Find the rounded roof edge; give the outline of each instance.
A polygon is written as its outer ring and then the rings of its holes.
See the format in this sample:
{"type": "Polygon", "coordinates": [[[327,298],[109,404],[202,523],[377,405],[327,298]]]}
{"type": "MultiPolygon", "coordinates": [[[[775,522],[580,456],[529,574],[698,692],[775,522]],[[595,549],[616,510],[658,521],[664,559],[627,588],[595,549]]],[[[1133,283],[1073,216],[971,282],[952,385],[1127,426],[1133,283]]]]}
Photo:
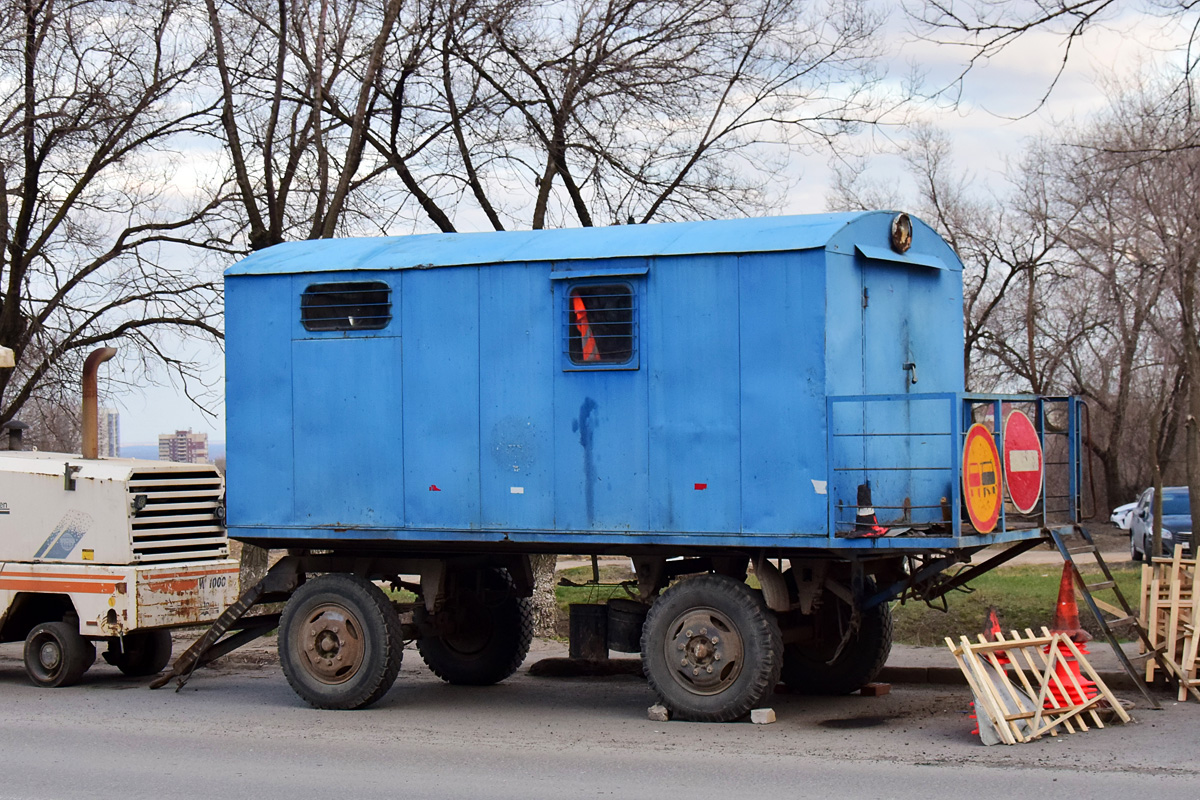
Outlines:
{"type": "Polygon", "coordinates": [[[793,251],[823,248],[840,231],[865,216],[887,212],[870,211],[599,227],[468,233],[438,233],[383,237],[357,237],[286,242],[252,254],[225,270],[226,276],[369,270],[393,270],[508,263],[588,260],[686,255],[793,251]]]}

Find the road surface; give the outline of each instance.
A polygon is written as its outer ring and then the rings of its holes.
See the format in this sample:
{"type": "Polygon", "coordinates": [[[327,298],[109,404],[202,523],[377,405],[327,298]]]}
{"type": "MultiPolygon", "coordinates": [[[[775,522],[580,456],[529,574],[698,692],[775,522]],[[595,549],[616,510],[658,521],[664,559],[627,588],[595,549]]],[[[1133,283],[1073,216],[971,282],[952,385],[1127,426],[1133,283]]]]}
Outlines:
{"type": "MultiPolygon", "coordinates": [[[[651,723],[644,712],[655,700],[643,681],[632,677],[535,679],[523,670],[504,684],[480,689],[440,684],[410,648],[397,686],[374,708],[356,712],[320,712],[301,704],[274,663],[202,669],[182,692],[147,690],[145,680],[126,679],[101,662],[76,687],[47,691],[29,685],[20,664],[20,645],[0,645],[0,695],[3,699],[1,798],[119,797],[123,800],[212,797],[299,800],[310,798],[510,798],[524,800],[606,797],[649,798],[929,798],[982,796],[1078,798],[1154,797],[1158,800],[1200,797],[1200,768],[1194,754],[1200,703],[1175,704],[1164,694],[1165,711],[1133,710],[1138,723],[1009,747],[984,747],[970,734],[965,687],[896,686],[884,697],[813,698],[785,695],[771,701],[780,721],[772,725],[651,723]]],[[[561,645],[542,645],[532,658],[561,652],[561,645]]]]}

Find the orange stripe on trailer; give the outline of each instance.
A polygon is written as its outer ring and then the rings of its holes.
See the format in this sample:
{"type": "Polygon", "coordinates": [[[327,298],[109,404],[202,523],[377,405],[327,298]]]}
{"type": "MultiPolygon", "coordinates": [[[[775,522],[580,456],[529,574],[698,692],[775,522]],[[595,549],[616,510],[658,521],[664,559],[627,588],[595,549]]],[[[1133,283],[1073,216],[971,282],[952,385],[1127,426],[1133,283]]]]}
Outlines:
{"type": "Polygon", "coordinates": [[[126,575],[70,573],[46,572],[22,572],[5,570],[0,572],[0,577],[6,578],[13,577],[47,579],[64,579],[76,581],[120,581],[126,579],[126,575]]]}
{"type": "Polygon", "coordinates": [[[116,591],[116,582],[103,583],[71,581],[45,580],[11,579],[0,577],[0,589],[17,591],[58,592],[103,594],[110,594],[116,591]]]}

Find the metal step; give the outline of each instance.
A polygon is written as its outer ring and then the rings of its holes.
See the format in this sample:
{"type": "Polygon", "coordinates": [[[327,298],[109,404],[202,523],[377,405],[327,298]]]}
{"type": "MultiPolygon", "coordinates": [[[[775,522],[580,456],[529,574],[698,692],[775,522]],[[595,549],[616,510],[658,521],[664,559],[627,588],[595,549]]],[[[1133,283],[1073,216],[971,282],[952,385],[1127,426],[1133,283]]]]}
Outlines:
{"type": "Polygon", "coordinates": [[[1069,528],[1051,528],[1047,531],[1066,564],[1070,565],[1074,573],[1075,582],[1079,587],[1086,603],[1126,673],[1152,708],[1161,710],[1161,704],[1151,695],[1112,631],[1114,625],[1132,623],[1144,647],[1151,648],[1148,635],[1137,619],[1132,609],[1111,576],[1109,569],[1089,533],[1083,527],[1073,526],[1069,528]],[[1108,579],[1090,584],[1084,582],[1075,563],[1074,555],[1089,554],[1108,579]],[[1113,588],[1122,617],[1107,621],[1092,592],[1113,588]],[[1068,547],[1064,538],[1068,533],[1076,534],[1089,544],[1085,546],[1068,547]]]}

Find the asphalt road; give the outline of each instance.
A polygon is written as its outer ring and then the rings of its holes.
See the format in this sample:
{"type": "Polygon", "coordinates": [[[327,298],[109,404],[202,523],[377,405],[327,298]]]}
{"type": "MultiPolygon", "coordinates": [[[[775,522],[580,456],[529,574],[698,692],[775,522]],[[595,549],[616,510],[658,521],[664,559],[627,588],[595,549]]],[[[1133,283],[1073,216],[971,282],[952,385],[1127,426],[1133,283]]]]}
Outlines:
{"type": "Polygon", "coordinates": [[[120,797],[124,800],[209,797],[302,800],[306,798],[556,798],[620,796],[640,798],[930,798],[980,796],[1091,798],[1153,797],[1157,799],[1200,797],[1200,762],[1195,757],[1200,704],[1164,701],[1165,711],[1133,710],[1137,723],[1015,746],[983,747],[971,733],[966,688],[898,685],[884,698],[776,696],[772,702],[780,721],[770,726],[648,722],[644,710],[655,700],[643,681],[629,677],[552,679],[531,677],[523,670],[504,684],[486,688],[446,687],[425,670],[416,651],[408,650],[398,684],[375,708],[357,712],[318,712],[300,703],[275,664],[243,665],[200,671],[182,692],[146,690],[146,681],[127,679],[100,663],[75,687],[45,692],[29,685],[20,666],[20,645],[0,646],[0,761],[3,765],[0,798],[120,797]]]}

